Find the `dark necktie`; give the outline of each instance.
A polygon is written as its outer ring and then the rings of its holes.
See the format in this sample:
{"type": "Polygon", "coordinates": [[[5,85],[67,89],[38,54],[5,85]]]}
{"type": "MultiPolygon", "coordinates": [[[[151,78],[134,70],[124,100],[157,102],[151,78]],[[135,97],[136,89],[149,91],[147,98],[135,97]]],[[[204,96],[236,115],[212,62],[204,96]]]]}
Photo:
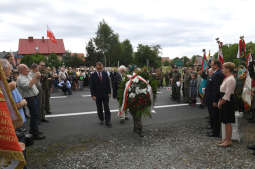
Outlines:
{"type": "Polygon", "coordinates": [[[102,80],[102,75],[100,71],[99,73],[99,78],[101,82],[102,80]]]}

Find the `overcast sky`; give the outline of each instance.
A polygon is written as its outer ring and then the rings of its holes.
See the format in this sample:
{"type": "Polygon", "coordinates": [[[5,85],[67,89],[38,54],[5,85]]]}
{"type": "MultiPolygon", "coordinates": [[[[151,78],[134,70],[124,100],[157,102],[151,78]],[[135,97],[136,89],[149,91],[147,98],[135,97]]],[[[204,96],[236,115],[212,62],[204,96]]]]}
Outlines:
{"type": "Polygon", "coordinates": [[[56,38],[64,38],[65,48],[74,52],[85,52],[85,46],[89,39],[94,36],[97,29],[98,23],[104,19],[112,27],[114,31],[120,35],[120,40],[129,39],[132,43],[134,48],[140,43],[151,45],[158,44],[162,46],[162,56],[171,58],[185,56],[191,56],[195,54],[201,54],[203,48],[215,52],[217,49],[215,38],[219,36],[224,43],[237,43],[240,35],[245,35],[246,42],[255,40],[255,23],[254,19],[255,13],[255,0],[154,0],[55,0],[0,0],[0,51],[14,51],[18,49],[18,39],[32,36],[36,38],[40,38],[46,35],[47,24],[54,33],[56,38]]]}

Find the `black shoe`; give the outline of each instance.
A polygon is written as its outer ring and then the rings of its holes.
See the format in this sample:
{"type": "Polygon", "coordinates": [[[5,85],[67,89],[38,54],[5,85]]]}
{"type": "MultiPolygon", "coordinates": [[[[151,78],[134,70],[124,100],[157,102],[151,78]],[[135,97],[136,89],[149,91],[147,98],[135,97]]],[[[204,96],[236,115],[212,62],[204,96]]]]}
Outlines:
{"type": "Polygon", "coordinates": [[[250,120],[248,121],[253,120],[255,120],[253,119],[255,118],[251,117],[246,120],[250,120]]]}
{"type": "Polygon", "coordinates": [[[40,121],[44,123],[49,123],[49,120],[43,119],[40,121]]]}
{"type": "Polygon", "coordinates": [[[255,145],[251,145],[247,146],[247,148],[251,150],[255,150],[255,145]]]}
{"type": "Polygon", "coordinates": [[[144,135],[142,131],[134,129],[134,131],[133,132],[137,134],[141,137],[144,137],[144,135]]]}
{"type": "Polygon", "coordinates": [[[125,117],[125,120],[128,121],[129,119],[129,117],[125,117]]]}
{"type": "Polygon", "coordinates": [[[248,123],[255,123],[255,119],[251,120],[248,120],[248,123]]]}
{"type": "Polygon", "coordinates": [[[125,119],[121,119],[120,122],[120,124],[124,124],[125,123],[125,119]]]}
{"type": "Polygon", "coordinates": [[[143,132],[139,132],[139,134],[137,134],[141,137],[145,137],[144,136],[143,132]]]}
{"type": "Polygon", "coordinates": [[[43,132],[39,131],[38,133],[39,135],[43,135],[43,132]]]}
{"type": "Polygon", "coordinates": [[[109,128],[112,128],[112,124],[109,122],[107,124],[106,122],[106,126],[109,128]]]}
{"type": "Polygon", "coordinates": [[[51,112],[46,112],[46,114],[50,115],[51,114],[53,113],[51,112]]]}
{"type": "Polygon", "coordinates": [[[33,139],[36,140],[42,140],[46,138],[45,136],[37,134],[38,135],[33,135],[33,139]]]}
{"type": "Polygon", "coordinates": [[[32,133],[34,132],[30,131],[28,132],[33,135],[41,135],[44,133],[40,131],[34,133],[34,134],[32,133]]]}

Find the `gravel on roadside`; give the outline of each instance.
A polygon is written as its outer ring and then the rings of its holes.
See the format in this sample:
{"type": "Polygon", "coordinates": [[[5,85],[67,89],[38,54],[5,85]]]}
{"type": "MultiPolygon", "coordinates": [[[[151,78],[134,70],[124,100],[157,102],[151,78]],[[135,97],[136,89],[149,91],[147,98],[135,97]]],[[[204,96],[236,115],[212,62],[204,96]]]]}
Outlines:
{"type": "Polygon", "coordinates": [[[50,143],[32,146],[28,148],[28,167],[32,169],[255,169],[255,158],[252,154],[246,147],[248,145],[234,142],[233,146],[228,148],[221,148],[216,145],[220,140],[216,138],[210,138],[205,135],[207,131],[205,128],[206,124],[204,119],[195,119],[197,120],[184,121],[180,123],[170,124],[163,124],[156,126],[146,126],[145,137],[141,138],[129,131],[121,131],[106,137],[93,136],[90,138],[75,137],[70,139],[62,140],[55,143],[50,143]]]}

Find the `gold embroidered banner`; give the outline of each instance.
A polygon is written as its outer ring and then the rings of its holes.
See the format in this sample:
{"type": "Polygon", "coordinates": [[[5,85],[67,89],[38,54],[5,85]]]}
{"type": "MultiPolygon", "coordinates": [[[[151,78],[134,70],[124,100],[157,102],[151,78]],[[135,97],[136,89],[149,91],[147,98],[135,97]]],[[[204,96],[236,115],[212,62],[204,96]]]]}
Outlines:
{"type": "Polygon", "coordinates": [[[18,128],[22,126],[24,122],[21,115],[20,114],[17,109],[16,104],[13,98],[10,90],[8,86],[8,82],[7,82],[5,74],[1,65],[0,63],[0,85],[1,93],[3,96],[3,98],[0,98],[0,101],[4,100],[2,99],[6,100],[7,105],[9,112],[11,116],[12,121],[15,128],[18,128]]]}
{"type": "Polygon", "coordinates": [[[6,167],[10,165],[12,165],[13,162],[18,164],[11,168],[16,169],[23,169],[25,164],[25,161],[21,146],[20,145],[18,141],[18,139],[15,132],[15,127],[20,127],[23,123],[23,121],[20,115],[17,110],[17,108],[11,95],[1,64],[0,65],[0,98],[0,167],[6,167]],[[12,117],[17,119],[12,120],[11,115],[12,117]]]}

